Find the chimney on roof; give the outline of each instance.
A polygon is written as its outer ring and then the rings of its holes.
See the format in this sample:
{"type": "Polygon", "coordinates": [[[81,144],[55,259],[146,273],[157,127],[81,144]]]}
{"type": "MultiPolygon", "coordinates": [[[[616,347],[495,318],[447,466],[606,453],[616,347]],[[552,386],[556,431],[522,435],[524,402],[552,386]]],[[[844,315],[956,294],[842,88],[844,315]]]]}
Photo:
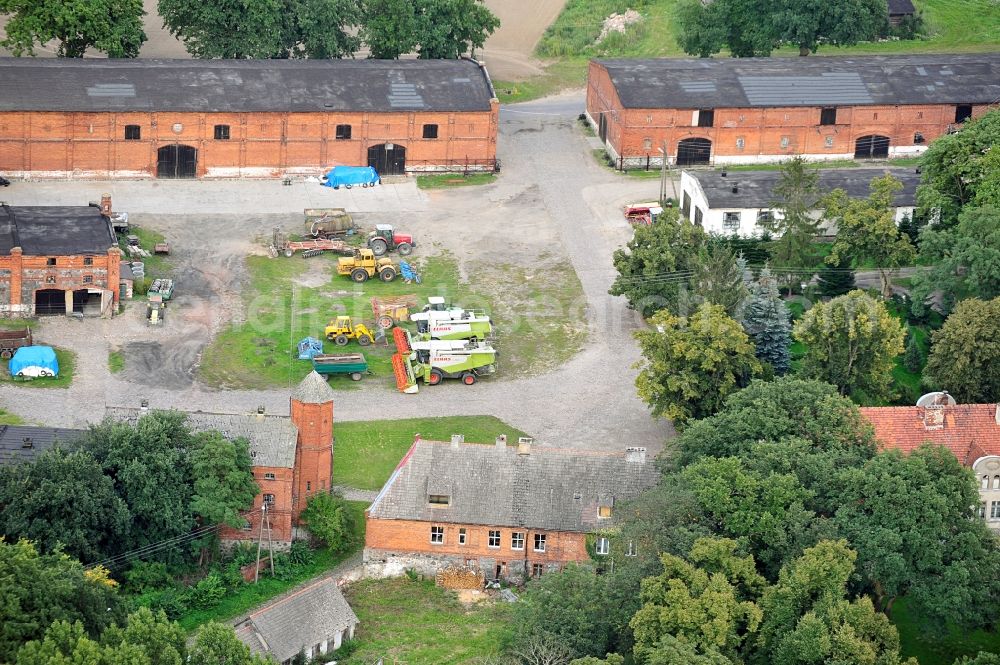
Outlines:
{"type": "Polygon", "coordinates": [[[936,430],[944,428],[945,420],[944,406],[936,404],[927,406],[924,410],[923,419],[925,430],[936,430]]]}
{"type": "Polygon", "coordinates": [[[148,399],[142,399],[140,402],[140,410],[145,411],[147,411],[149,407],[149,403],[148,399]]]}
{"type": "Polygon", "coordinates": [[[518,446],[517,455],[530,455],[531,447],[534,441],[532,437],[519,437],[518,442],[518,446]]]}
{"type": "Polygon", "coordinates": [[[27,449],[33,448],[33,440],[30,436],[26,436],[22,438],[22,443],[21,447],[27,449]]]}
{"type": "Polygon", "coordinates": [[[501,449],[505,449],[507,444],[507,437],[505,434],[498,435],[495,440],[495,444],[496,448],[501,449]]]}
{"type": "Polygon", "coordinates": [[[460,444],[464,443],[464,434],[452,434],[451,437],[451,444],[452,448],[459,448],[460,444]]]}
{"type": "Polygon", "coordinates": [[[112,199],[110,193],[104,193],[101,197],[100,206],[100,210],[102,215],[110,217],[112,213],[112,199]]]}
{"type": "Polygon", "coordinates": [[[738,184],[734,184],[731,189],[732,194],[738,194],[739,192],[739,188],[738,184]]]}
{"type": "Polygon", "coordinates": [[[640,464],[644,464],[646,460],[646,447],[628,447],[626,450],[626,461],[630,463],[640,464]]]}
{"type": "Polygon", "coordinates": [[[727,177],[727,173],[726,169],[722,169],[721,173],[721,177],[725,178],[727,177]]]}

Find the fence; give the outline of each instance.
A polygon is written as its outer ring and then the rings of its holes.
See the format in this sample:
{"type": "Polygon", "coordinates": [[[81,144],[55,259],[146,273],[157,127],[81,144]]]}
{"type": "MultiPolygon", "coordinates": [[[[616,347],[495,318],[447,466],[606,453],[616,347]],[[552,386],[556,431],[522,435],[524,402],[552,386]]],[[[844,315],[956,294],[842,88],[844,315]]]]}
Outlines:
{"type": "Polygon", "coordinates": [[[459,173],[466,174],[480,172],[499,172],[501,167],[500,159],[494,159],[483,160],[473,159],[449,160],[417,160],[407,159],[405,167],[406,172],[447,173],[459,173]]]}

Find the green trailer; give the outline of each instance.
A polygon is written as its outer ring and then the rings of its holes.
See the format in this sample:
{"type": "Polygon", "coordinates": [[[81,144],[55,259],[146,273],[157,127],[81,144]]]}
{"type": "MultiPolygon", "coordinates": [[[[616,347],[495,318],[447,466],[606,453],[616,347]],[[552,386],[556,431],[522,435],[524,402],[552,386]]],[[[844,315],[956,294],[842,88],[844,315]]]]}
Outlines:
{"type": "Polygon", "coordinates": [[[320,354],[313,357],[312,362],[315,371],[329,380],[330,376],[341,374],[348,375],[354,381],[360,381],[363,375],[369,372],[368,364],[364,355],[359,353],[351,354],[320,354]]]}

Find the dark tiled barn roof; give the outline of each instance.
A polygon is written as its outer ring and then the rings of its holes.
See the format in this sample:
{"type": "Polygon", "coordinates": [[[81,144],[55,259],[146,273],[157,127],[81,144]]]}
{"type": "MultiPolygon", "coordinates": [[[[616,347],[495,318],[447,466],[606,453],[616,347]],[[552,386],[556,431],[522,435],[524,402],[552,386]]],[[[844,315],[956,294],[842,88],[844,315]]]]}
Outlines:
{"type": "Polygon", "coordinates": [[[924,104],[973,104],[992,103],[1000,99],[1000,52],[962,55],[926,55],[837,57],[815,56],[804,57],[596,60],[598,64],[606,68],[625,108],[678,108],[682,109],[806,106],[924,104]]]}
{"type": "Polygon", "coordinates": [[[601,453],[533,446],[526,455],[517,448],[499,445],[455,444],[417,440],[368,510],[371,518],[517,527],[588,533],[598,529],[598,508],[630,499],[657,482],[658,474],[652,461],[646,461],[644,452],[601,453]],[[449,495],[449,506],[429,505],[428,495],[449,495]]]}
{"type": "Polygon", "coordinates": [[[85,430],[44,427],[5,425],[0,425],[0,465],[4,465],[24,461],[31,461],[43,452],[53,447],[57,442],[65,447],[84,434],[85,430]]]}
{"type": "Polygon", "coordinates": [[[0,111],[93,111],[282,112],[330,112],[489,111],[494,92],[485,69],[477,61],[465,60],[197,60],[0,58],[0,111]]]}
{"type": "Polygon", "coordinates": [[[116,238],[108,219],[102,215],[96,206],[11,206],[1,205],[0,210],[0,253],[7,254],[12,247],[20,246],[26,256],[40,256],[106,254],[109,248],[117,244],[116,238]]]}

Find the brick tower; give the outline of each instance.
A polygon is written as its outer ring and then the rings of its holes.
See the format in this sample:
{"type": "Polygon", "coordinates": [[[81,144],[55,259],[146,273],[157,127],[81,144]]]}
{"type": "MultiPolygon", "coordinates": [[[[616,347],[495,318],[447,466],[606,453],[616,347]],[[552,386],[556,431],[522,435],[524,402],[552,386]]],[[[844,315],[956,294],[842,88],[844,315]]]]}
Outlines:
{"type": "Polygon", "coordinates": [[[334,393],[325,380],[314,370],[301,382],[292,395],[290,401],[291,421],[298,429],[293,477],[293,514],[296,524],[300,513],[306,506],[309,497],[320,492],[327,492],[331,489],[333,435],[334,393]]]}

